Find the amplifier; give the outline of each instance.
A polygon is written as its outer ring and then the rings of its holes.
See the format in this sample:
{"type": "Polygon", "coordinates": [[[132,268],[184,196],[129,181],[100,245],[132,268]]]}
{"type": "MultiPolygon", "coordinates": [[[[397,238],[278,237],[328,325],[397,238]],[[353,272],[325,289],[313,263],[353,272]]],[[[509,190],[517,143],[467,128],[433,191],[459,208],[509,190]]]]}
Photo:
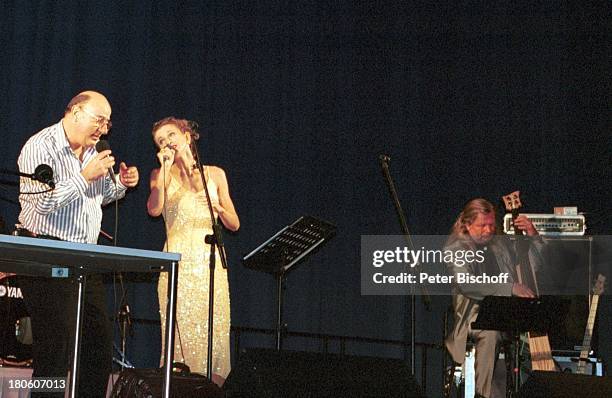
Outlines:
{"type": "MultiPolygon", "coordinates": [[[[561,236],[581,236],[585,234],[586,230],[586,223],[584,215],[567,215],[545,214],[537,214],[521,213],[529,218],[540,235],[561,236]]],[[[512,214],[505,214],[503,221],[503,229],[505,234],[514,234],[512,219],[512,214]]]]}
{"type": "MultiPolygon", "coordinates": [[[[553,357],[555,361],[559,366],[562,372],[569,373],[576,373],[580,352],[577,352],[577,355],[573,356],[555,356],[553,357]]],[[[593,358],[589,358],[589,361],[586,367],[586,374],[597,376],[603,376],[603,364],[601,359],[593,358]]]]}

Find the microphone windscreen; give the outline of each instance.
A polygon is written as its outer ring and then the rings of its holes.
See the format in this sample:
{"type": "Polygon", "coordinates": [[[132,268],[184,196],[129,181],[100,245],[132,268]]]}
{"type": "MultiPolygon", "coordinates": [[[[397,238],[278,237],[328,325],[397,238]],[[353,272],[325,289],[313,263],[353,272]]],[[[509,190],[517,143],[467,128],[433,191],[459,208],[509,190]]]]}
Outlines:
{"type": "MultiPolygon", "coordinates": [[[[110,146],[107,140],[100,140],[96,143],[95,147],[98,153],[106,150],[110,150],[110,146]]],[[[108,171],[112,181],[116,183],[116,179],[115,174],[112,168],[113,167],[109,167],[108,171]]]]}
{"type": "Polygon", "coordinates": [[[97,152],[101,152],[105,150],[110,150],[110,146],[107,140],[100,140],[96,143],[95,147],[97,151],[97,152]]]}
{"type": "Polygon", "coordinates": [[[36,180],[46,184],[53,188],[56,186],[53,180],[53,170],[49,165],[45,164],[41,164],[36,167],[33,177],[36,180]]]}

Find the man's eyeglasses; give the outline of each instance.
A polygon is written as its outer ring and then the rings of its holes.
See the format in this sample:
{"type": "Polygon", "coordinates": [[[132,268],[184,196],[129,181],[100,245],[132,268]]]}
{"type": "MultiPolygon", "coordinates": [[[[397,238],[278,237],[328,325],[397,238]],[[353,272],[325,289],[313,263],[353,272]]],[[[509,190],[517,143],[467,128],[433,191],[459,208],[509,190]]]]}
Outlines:
{"type": "Polygon", "coordinates": [[[106,117],[96,115],[90,112],[86,109],[82,107],[80,109],[94,120],[99,129],[106,125],[106,126],[109,131],[112,127],[112,123],[111,120],[104,118],[106,117]]]}

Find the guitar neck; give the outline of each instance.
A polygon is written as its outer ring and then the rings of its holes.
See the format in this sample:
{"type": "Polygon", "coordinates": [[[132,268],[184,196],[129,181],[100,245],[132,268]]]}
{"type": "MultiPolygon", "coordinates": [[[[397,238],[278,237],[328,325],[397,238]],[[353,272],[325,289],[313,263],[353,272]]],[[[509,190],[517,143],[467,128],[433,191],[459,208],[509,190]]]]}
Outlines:
{"type": "Polygon", "coordinates": [[[577,373],[582,374],[586,373],[586,363],[588,360],[591,344],[592,336],[598,303],[599,295],[593,295],[586,327],[583,342],[579,361],[577,371],[577,373]]]}

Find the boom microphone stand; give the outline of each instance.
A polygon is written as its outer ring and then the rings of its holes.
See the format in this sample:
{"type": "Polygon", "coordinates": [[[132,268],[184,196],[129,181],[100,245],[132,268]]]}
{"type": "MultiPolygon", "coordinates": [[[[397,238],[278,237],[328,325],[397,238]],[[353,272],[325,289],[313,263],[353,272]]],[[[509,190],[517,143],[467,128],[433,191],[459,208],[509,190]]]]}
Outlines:
{"type": "MultiPolygon", "coordinates": [[[[191,140],[190,148],[196,162],[196,166],[200,173],[202,182],[208,205],[208,209],[212,223],[213,234],[205,236],[205,243],[210,245],[211,250],[209,260],[209,295],[208,330],[207,371],[206,377],[212,381],[212,363],[213,341],[214,300],[214,282],[216,255],[216,248],[219,248],[219,257],[223,268],[227,270],[227,264],[221,230],[221,225],[215,217],[209,192],[204,174],[204,170],[200,158],[195,139],[191,140]]],[[[189,124],[193,132],[197,132],[198,123],[190,121],[189,124]]]]}
{"type": "MultiPolygon", "coordinates": [[[[0,169],[0,174],[4,174],[28,178],[32,180],[40,182],[47,185],[52,189],[55,189],[55,184],[53,171],[51,167],[46,164],[39,164],[35,169],[34,173],[31,174],[27,173],[23,173],[20,171],[16,171],[3,168],[0,169]]],[[[45,192],[37,192],[31,194],[43,193],[45,192]]]]}
{"type": "MultiPolygon", "coordinates": [[[[397,212],[403,234],[410,249],[414,251],[414,245],[407,224],[405,215],[399,200],[395,186],[389,171],[389,165],[390,157],[386,155],[380,155],[379,158],[384,176],[397,212]]],[[[411,310],[410,331],[410,345],[411,367],[411,374],[415,376],[415,346],[416,324],[415,311],[416,313],[416,298],[414,292],[414,287],[411,286],[410,303],[411,310]]],[[[428,311],[431,311],[431,300],[425,286],[420,285],[422,301],[428,311]]],[[[416,264],[415,269],[420,272],[420,264],[416,264]]]]}

